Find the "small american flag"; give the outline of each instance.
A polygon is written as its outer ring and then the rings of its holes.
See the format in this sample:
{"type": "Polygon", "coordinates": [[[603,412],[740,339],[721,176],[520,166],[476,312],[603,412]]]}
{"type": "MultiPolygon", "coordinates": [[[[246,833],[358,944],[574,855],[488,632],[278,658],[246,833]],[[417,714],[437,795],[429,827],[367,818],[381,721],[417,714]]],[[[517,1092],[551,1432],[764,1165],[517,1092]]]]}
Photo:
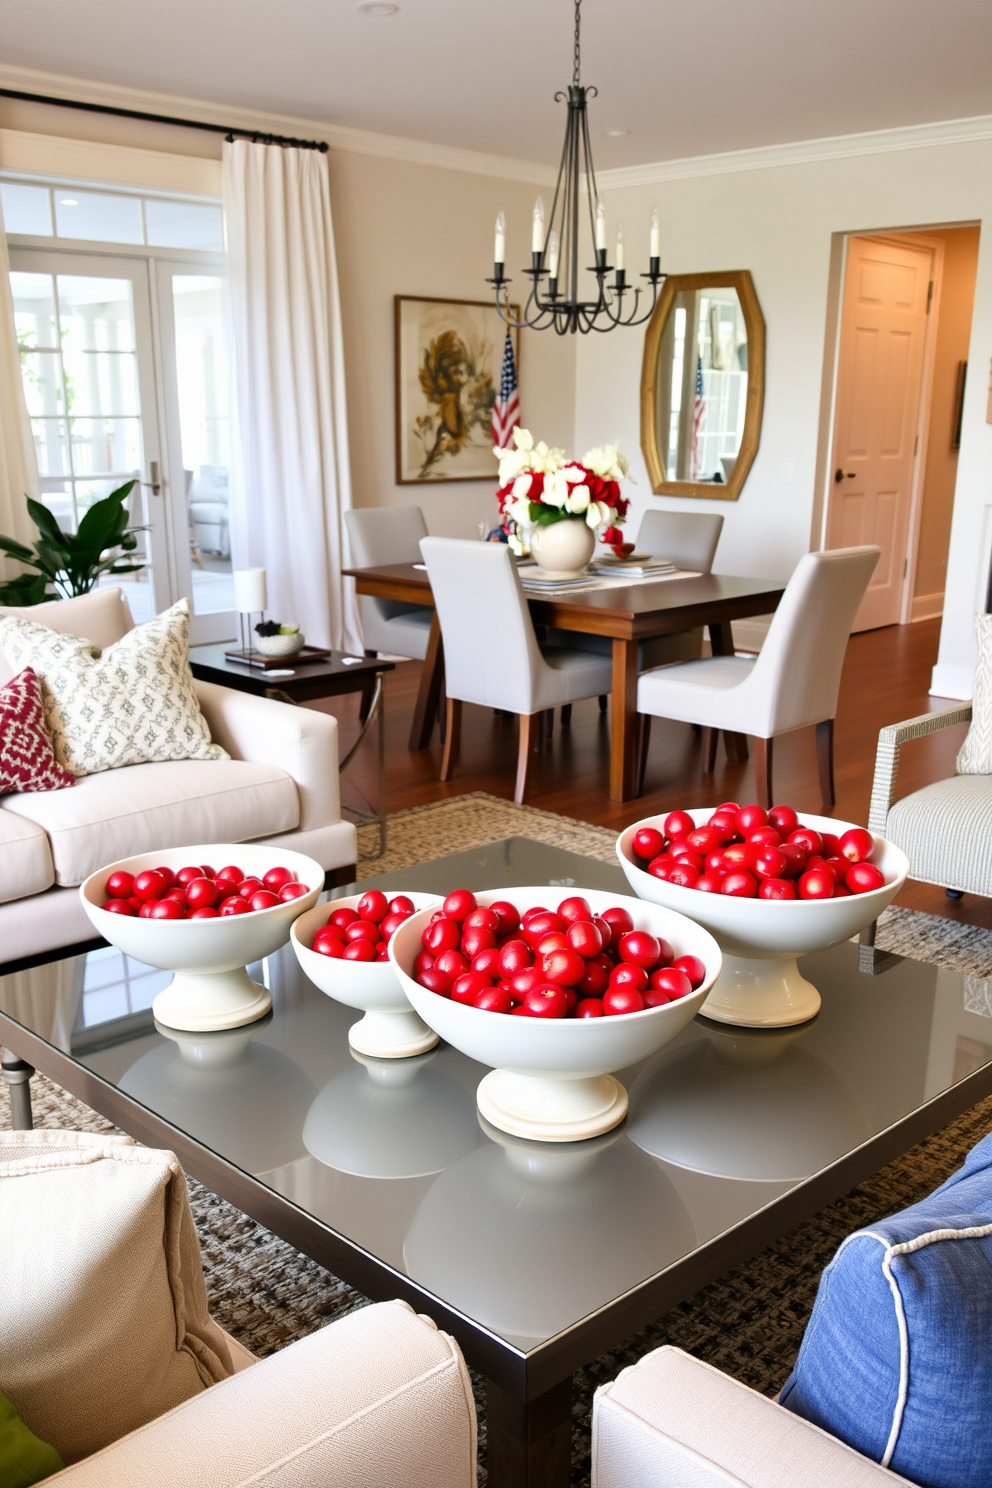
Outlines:
{"type": "Polygon", "coordinates": [[[494,448],[506,448],[510,443],[513,430],[520,423],[516,368],[510,332],[507,330],[499,391],[492,411],[491,430],[494,448]]]}
{"type": "Polygon", "coordinates": [[[701,360],[701,356],[697,356],[693,412],[691,455],[691,470],[690,479],[695,480],[699,478],[702,464],[700,442],[701,431],[705,413],[704,389],[701,360]]]}

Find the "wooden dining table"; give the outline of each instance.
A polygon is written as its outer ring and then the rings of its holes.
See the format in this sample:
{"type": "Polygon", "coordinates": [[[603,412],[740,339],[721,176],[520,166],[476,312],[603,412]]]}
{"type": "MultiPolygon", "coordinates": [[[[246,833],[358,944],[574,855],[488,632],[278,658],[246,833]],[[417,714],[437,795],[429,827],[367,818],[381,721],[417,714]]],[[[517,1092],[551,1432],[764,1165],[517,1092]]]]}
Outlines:
{"type": "MultiPolygon", "coordinates": [[[[775,611],[785,590],[784,582],[718,574],[708,574],[546,595],[526,592],[535,624],[563,630],[609,637],[612,641],[610,797],[620,803],[634,798],[636,786],[638,643],[653,637],[708,626],[714,656],[734,653],[731,622],[775,611]]],[[[356,581],[357,594],[427,606],[433,603],[426,567],[406,563],[345,570],[356,581]]],[[[411,751],[426,748],[431,740],[444,678],[443,644],[435,612],[423,666],[409,743],[411,751]]],[[[731,757],[747,759],[746,742],[742,736],[727,736],[731,757]]]]}

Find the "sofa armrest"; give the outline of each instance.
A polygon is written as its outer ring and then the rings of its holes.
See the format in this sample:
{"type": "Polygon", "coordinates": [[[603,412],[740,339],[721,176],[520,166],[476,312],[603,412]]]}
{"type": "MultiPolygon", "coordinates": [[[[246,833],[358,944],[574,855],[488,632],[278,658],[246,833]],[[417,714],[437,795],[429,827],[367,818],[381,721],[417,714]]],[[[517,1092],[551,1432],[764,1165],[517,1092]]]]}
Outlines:
{"type": "Polygon", "coordinates": [[[400,1301],[365,1307],[216,1385],[108,1447],[47,1480],[67,1488],[242,1488],[264,1482],[272,1488],[465,1488],[476,1488],[476,1419],[468,1373],[455,1342],[400,1301]]]}
{"type": "Polygon", "coordinates": [[[825,1432],[708,1365],[668,1345],[653,1352],[595,1393],[592,1444],[592,1483],[599,1488],[730,1488],[895,1488],[908,1482],[864,1457],[825,1432]]]}
{"type": "Polygon", "coordinates": [[[922,715],[882,729],[879,736],[868,823],[869,830],[879,835],[885,835],[888,812],[893,802],[901,745],[906,742],[930,735],[950,726],[972,720],[972,704],[968,702],[922,715]]]}
{"type": "Polygon", "coordinates": [[[300,803],[299,830],[307,830],[337,823],[340,819],[338,768],[338,728],[336,719],[328,714],[238,691],[196,679],[195,690],[213,739],[237,759],[276,766],[290,775],[297,785],[300,803]]]}

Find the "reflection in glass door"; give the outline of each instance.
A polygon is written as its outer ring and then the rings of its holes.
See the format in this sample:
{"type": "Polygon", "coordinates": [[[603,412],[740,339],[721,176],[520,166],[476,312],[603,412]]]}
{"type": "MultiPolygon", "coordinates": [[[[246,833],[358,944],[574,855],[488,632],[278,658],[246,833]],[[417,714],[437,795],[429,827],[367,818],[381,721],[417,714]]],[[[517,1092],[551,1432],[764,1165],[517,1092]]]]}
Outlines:
{"type": "MultiPolygon", "coordinates": [[[[41,497],[64,530],[74,532],[88,507],[131,478],[142,482],[146,462],[160,459],[154,394],[146,268],[143,263],[87,259],[88,273],[65,272],[79,262],[58,254],[30,254],[30,268],[20,266],[26,255],[13,250],[11,279],[24,385],[41,478],[41,497]]],[[[131,561],[145,561],[142,571],[122,579],[106,578],[104,584],[122,583],[136,623],[149,618],[171,601],[164,527],[144,485],[134,487],[130,499],[132,522],[148,526],[131,561]]]]}

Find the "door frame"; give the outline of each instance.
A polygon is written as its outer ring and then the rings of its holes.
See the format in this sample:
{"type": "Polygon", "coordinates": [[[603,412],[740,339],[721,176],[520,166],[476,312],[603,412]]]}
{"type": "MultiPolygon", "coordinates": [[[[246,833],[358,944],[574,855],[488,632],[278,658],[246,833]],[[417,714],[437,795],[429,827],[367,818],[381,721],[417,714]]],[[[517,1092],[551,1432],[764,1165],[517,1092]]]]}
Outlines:
{"type": "Polygon", "coordinates": [[[810,551],[825,551],[834,486],[833,475],[844,297],[846,291],[850,241],[859,238],[929,251],[931,255],[931,280],[933,287],[928,308],[916,419],[914,467],[911,484],[903,576],[901,583],[899,625],[911,622],[922,509],[922,500],[943,268],[943,245],[924,236],[952,224],[936,224],[909,229],[863,230],[834,234],[832,244],[820,420],[810,551]]]}

